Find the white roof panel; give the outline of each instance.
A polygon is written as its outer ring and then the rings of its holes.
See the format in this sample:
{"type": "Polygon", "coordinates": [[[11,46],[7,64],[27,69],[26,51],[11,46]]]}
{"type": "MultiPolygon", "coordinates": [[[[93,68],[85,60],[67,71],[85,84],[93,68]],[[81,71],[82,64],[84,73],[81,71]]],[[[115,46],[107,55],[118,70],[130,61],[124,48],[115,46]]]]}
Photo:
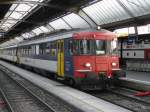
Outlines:
{"type": "Polygon", "coordinates": [[[131,18],[130,16],[117,1],[118,0],[105,0],[98,2],[90,6],[83,8],[84,11],[99,25],[110,23],[126,19],[131,18]]]}
{"type": "Polygon", "coordinates": [[[70,14],[63,17],[63,19],[73,28],[89,28],[90,27],[88,23],[82,18],[78,15],[73,13],[70,14]]]}
{"type": "MultiPolygon", "coordinates": [[[[138,17],[144,15],[150,14],[150,0],[101,0],[101,1],[94,3],[86,7],[82,8],[83,9],[79,11],[78,14],[72,13],[65,16],[56,20],[51,22],[45,26],[42,26],[33,30],[33,32],[29,32],[23,36],[31,37],[35,35],[36,34],[37,35],[44,32],[47,32],[59,29],[63,29],[80,28],[88,28],[91,26],[101,25],[124,20],[129,19],[134,17],[138,17]]],[[[38,2],[42,2],[45,0],[17,0],[20,1],[25,1],[29,3],[15,4],[12,5],[2,21],[0,23],[0,27],[6,31],[8,30],[25,16],[36,7],[39,6],[35,3],[38,2]]],[[[133,32],[134,34],[134,28],[130,28],[129,27],[129,32],[130,30],[131,29],[131,33],[133,32]]],[[[144,27],[140,27],[139,30],[145,29],[144,27]]]]}
{"type": "Polygon", "coordinates": [[[23,15],[17,12],[13,12],[10,16],[11,18],[18,19],[23,15]]]}
{"type": "Polygon", "coordinates": [[[44,32],[49,32],[50,30],[44,26],[40,26],[42,27],[38,27],[44,32]]]}
{"type": "Polygon", "coordinates": [[[37,35],[39,35],[41,33],[45,33],[39,28],[35,28],[37,29],[31,30],[37,35]]]}
{"type": "Polygon", "coordinates": [[[13,24],[14,24],[18,21],[11,19],[6,21],[8,22],[6,23],[13,24]]]}
{"type": "Polygon", "coordinates": [[[126,7],[135,17],[147,14],[150,14],[150,0],[121,0],[121,1],[126,7]]]}
{"type": "Polygon", "coordinates": [[[13,4],[10,8],[9,10],[13,11],[17,6],[19,4],[13,4]]]}
{"type": "Polygon", "coordinates": [[[31,7],[29,5],[25,4],[22,4],[18,5],[18,7],[14,10],[17,11],[28,11],[31,7]]]}
{"type": "MultiPolygon", "coordinates": [[[[39,6],[35,3],[33,2],[42,2],[45,0],[22,0],[20,1],[25,1],[28,3],[13,4],[10,8],[8,12],[6,13],[4,18],[0,23],[0,27],[6,31],[8,30],[13,26],[24,17],[31,11],[36,7],[39,6]],[[16,19],[16,20],[15,22],[11,22],[11,26],[10,24],[8,29],[8,26],[6,29],[5,25],[6,27],[5,23],[6,25],[10,19],[16,19]]],[[[19,1],[21,0],[17,0],[19,1]]]]}
{"type": "Polygon", "coordinates": [[[60,18],[61,19],[58,19],[54,21],[49,23],[54,29],[71,29],[69,25],[67,23],[66,24],[64,20],[60,18]]]}

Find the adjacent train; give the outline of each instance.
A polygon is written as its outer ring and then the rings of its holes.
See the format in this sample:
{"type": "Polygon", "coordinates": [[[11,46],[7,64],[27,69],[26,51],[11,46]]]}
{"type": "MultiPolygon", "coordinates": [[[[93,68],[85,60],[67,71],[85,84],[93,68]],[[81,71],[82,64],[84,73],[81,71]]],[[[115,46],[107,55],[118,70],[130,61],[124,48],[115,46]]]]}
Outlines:
{"type": "MultiPolygon", "coordinates": [[[[119,53],[122,61],[124,61],[124,62],[126,65],[127,70],[144,71],[149,72],[150,70],[150,41],[149,36],[148,36],[144,38],[144,35],[140,35],[140,38],[138,38],[135,36],[129,37],[122,42],[122,45],[122,49],[120,48],[119,49],[120,52],[121,50],[123,51],[119,53]]],[[[120,41],[119,44],[120,44],[121,44],[120,41]]],[[[119,45],[120,46],[121,46],[121,45],[119,45]]]]}
{"type": "Polygon", "coordinates": [[[115,34],[111,32],[101,29],[102,30],[88,29],[76,29],[74,30],[66,31],[53,33],[42,38],[31,40],[27,40],[22,42],[17,45],[12,46],[1,49],[0,57],[3,59],[8,60],[15,63],[47,71],[57,73],[54,75],[56,79],[57,78],[63,79],[67,81],[71,84],[74,84],[86,88],[94,89],[105,88],[109,83],[109,85],[116,81],[120,77],[125,77],[125,73],[120,70],[119,65],[119,58],[117,52],[117,39],[115,34]]]}

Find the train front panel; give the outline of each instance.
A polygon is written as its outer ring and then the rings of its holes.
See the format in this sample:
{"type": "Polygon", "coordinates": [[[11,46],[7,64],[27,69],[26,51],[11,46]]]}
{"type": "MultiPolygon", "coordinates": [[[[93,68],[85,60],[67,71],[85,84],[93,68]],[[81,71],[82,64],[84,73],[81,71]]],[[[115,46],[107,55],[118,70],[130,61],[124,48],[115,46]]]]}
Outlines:
{"type": "Polygon", "coordinates": [[[114,35],[107,33],[97,33],[91,32],[93,33],[89,33],[75,34],[72,40],[71,40],[73,45],[72,48],[73,66],[74,77],[75,81],[81,85],[94,85],[105,86],[105,84],[110,80],[115,80],[113,79],[117,77],[117,78],[121,76],[122,75],[118,74],[120,72],[119,63],[119,59],[117,53],[117,41],[114,35]]]}

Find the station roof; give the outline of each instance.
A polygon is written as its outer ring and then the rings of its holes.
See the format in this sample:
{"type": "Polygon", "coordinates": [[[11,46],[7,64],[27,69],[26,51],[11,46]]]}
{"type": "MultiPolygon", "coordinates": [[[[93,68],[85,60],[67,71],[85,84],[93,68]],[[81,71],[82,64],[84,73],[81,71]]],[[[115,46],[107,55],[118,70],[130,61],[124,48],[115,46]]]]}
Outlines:
{"type": "Polygon", "coordinates": [[[1,0],[0,3],[0,28],[1,34],[3,33],[5,34],[0,37],[0,42],[8,40],[12,38],[16,38],[18,42],[24,38],[29,38],[38,35],[42,33],[49,32],[60,29],[84,28],[88,28],[93,27],[100,26],[103,28],[110,29],[114,29],[120,27],[126,26],[143,24],[150,23],[150,4],[149,0],[1,0]]]}

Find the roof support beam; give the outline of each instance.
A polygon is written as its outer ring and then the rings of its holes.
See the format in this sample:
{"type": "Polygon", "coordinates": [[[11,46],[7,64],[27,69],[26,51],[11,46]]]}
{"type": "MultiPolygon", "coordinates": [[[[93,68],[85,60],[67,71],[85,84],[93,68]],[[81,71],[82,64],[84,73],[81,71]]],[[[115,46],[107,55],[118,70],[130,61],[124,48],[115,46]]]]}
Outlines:
{"type": "Polygon", "coordinates": [[[34,1],[18,1],[6,0],[8,1],[4,1],[0,2],[0,4],[4,4],[2,5],[7,4],[31,4],[44,6],[49,7],[49,5],[45,3],[34,1]]]}
{"type": "Polygon", "coordinates": [[[72,29],[72,27],[67,21],[62,18],[61,19],[72,29]]]}
{"type": "Polygon", "coordinates": [[[51,28],[54,32],[55,28],[54,28],[49,24],[47,24],[46,27],[51,30],[51,28]]]}
{"type": "Polygon", "coordinates": [[[67,10],[66,7],[61,7],[57,5],[46,4],[49,3],[47,1],[45,2],[29,1],[15,1],[9,0],[11,1],[4,1],[0,2],[0,6],[2,3],[2,5],[7,4],[30,4],[39,5],[39,6],[52,8],[62,10],[67,10]]]}
{"type": "Polygon", "coordinates": [[[97,27],[97,25],[95,21],[91,18],[87,15],[89,14],[87,14],[81,9],[80,9],[77,14],[88,23],[90,27],[97,27]]]}
{"type": "MultiPolygon", "coordinates": [[[[32,21],[28,21],[21,19],[4,19],[0,20],[0,22],[3,21],[9,20],[14,21],[21,22],[28,23],[36,25],[41,25],[39,23],[32,21]]],[[[9,24],[14,24],[12,23],[6,23],[9,24]]]]}

